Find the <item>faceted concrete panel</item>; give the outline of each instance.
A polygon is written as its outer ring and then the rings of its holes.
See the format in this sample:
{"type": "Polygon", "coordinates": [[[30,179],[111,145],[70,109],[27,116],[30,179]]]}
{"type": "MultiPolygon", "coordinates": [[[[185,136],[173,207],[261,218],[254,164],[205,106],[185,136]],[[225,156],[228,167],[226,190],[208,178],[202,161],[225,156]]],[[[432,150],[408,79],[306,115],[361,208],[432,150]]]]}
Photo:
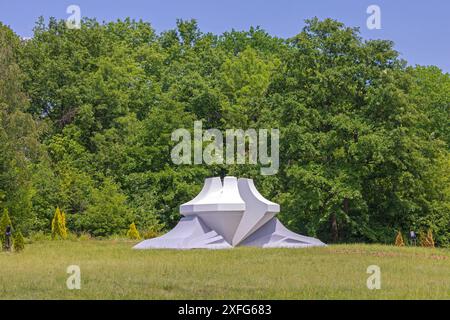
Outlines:
{"type": "Polygon", "coordinates": [[[253,180],[249,179],[239,179],[238,184],[240,194],[246,205],[246,210],[233,238],[232,245],[236,246],[253,232],[255,231],[265,223],[275,216],[275,214],[279,212],[279,205],[266,199],[259,193],[254,185],[253,180]]]}
{"type": "Polygon", "coordinates": [[[239,181],[234,177],[225,177],[222,184],[221,178],[207,178],[201,192],[192,200],[180,206],[180,213],[185,216],[179,222],[176,227],[163,236],[143,241],[133,248],[140,249],[163,248],[183,249],[198,248],[218,249],[231,248],[235,246],[280,247],[296,248],[326,245],[317,239],[303,236],[286,229],[274,216],[280,211],[279,205],[266,199],[259,193],[251,179],[239,179],[239,181]]]}

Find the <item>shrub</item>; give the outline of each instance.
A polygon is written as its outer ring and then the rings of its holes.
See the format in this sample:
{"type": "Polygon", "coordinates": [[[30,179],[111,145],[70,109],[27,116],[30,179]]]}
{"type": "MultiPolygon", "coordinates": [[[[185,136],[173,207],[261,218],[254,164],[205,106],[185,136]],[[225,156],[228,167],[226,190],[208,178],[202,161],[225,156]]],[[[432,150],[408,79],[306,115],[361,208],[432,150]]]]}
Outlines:
{"type": "Polygon", "coordinates": [[[65,213],[60,211],[59,207],[57,207],[53,218],[51,228],[52,226],[52,239],[58,238],[65,239],[67,238],[67,229],[66,224],[65,213]]]}
{"type": "Polygon", "coordinates": [[[123,232],[133,220],[133,215],[126,203],[127,198],[120,190],[118,185],[110,180],[107,180],[101,189],[96,189],[92,191],[92,200],[83,213],[77,215],[76,224],[78,230],[89,233],[95,237],[106,237],[110,235],[123,233],[123,232]]]}
{"type": "Polygon", "coordinates": [[[424,232],[421,232],[420,241],[420,245],[424,247],[435,247],[435,245],[432,231],[433,230],[429,229],[426,234],[426,236],[424,232]]]}
{"type": "Polygon", "coordinates": [[[62,239],[66,239],[68,235],[68,233],[66,225],[66,215],[64,211],[61,212],[60,220],[61,218],[60,225],[60,235],[62,239]]]}
{"type": "Polygon", "coordinates": [[[59,222],[60,210],[58,206],[55,211],[54,216],[51,223],[51,231],[52,239],[56,238],[56,237],[59,233],[59,227],[58,220],[59,222]]]}
{"type": "Polygon", "coordinates": [[[395,246],[399,246],[400,247],[405,246],[405,245],[401,231],[398,231],[397,235],[395,239],[395,246]]]}
{"type": "Polygon", "coordinates": [[[161,235],[161,232],[162,226],[158,224],[152,226],[143,232],[143,238],[145,239],[149,239],[157,237],[161,235]]]}
{"type": "Polygon", "coordinates": [[[30,242],[44,241],[51,240],[51,236],[50,235],[45,233],[42,231],[38,231],[30,234],[28,238],[29,238],[30,242]]]}
{"type": "Polygon", "coordinates": [[[127,237],[134,240],[139,240],[141,238],[139,233],[134,222],[130,225],[128,232],[127,230],[127,237]]]}
{"type": "Polygon", "coordinates": [[[23,236],[21,232],[20,231],[15,235],[13,245],[14,251],[19,252],[23,250],[24,250],[25,245],[23,236]]]}

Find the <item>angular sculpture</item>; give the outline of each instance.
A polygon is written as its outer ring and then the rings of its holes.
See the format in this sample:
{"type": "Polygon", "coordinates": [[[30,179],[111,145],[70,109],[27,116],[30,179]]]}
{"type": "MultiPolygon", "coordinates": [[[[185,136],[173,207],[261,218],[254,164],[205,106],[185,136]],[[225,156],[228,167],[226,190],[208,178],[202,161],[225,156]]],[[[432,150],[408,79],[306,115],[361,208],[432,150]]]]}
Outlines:
{"type": "Polygon", "coordinates": [[[174,228],[163,236],[143,241],[133,248],[138,249],[155,249],[159,248],[182,249],[204,248],[213,249],[221,249],[239,246],[273,247],[299,247],[326,246],[323,242],[317,239],[300,235],[290,231],[274,216],[280,211],[280,206],[264,198],[257,190],[252,179],[225,177],[223,181],[218,177],[206,179],[202,190],[194,199],[180,206],[180,213],[184,216],[174,228]]]}

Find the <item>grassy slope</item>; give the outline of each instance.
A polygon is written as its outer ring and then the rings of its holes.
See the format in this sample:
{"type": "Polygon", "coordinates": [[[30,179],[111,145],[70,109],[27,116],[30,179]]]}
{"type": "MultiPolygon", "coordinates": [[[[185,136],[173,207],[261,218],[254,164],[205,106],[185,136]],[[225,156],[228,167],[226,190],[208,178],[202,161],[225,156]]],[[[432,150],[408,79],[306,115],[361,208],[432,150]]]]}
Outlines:
{"type": "Polygon", "coordinates": [[[0,298],[49,299],[260,299],[342,299],[439,298],[450,299],[450,249],[402,248],[373,245],[338,245],[325,248],[297,249],[267,249],[239,248],[231,250],[193,250],[185,251],[153,250],[139,251],[131,250],[132,242],[91,241],[43,241],[28,245],[22,254],[0,253],[0,298]],[[66,285],[66,267],[73,264],[81,267],[82,290],[67,290],[66,285]],[[373,264],[380,266],[382,274],[382,290],[367,290],[367,267],[373,264]]]}

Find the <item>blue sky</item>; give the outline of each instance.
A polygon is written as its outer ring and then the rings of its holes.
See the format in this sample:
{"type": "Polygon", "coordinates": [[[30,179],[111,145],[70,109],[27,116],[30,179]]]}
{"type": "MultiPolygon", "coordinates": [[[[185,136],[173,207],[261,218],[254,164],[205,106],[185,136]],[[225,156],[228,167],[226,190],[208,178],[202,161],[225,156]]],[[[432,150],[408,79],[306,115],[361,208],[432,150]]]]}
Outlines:
{"type": "Polygon", "coordinates": [[[395,41],[395,47],[410,64],[435,65],[450,73],[450,0],[429,0],[425,1],[389,0],[280,0],[275,1],[239,0],[220,1],[208,0],[94,0],[37,0],[33,1],[15,0],[0,0],[0,21],[10,26],[19,35],[27,37],[32,36],[32,29],[37,18],[42,15],[46,18],[52,16],[65,19],[70,15],[66,13],[66,9],[71,3],[80,6],[82,16],[95,17],[100,21],[109,21],[128,17],[149,21],[158,32],[174,27],[177,18],[196,18],[202,31],[219,34],[230,29],[245,30],[252,26],[260,26],[274,36],[290,37],[298,33],[304,25],[304,19],[316,16],[320,18],[330,17],[341,21],[350,26],[360,27],[362,36],[368,39],[387,39],[395,41]],[[366,21],[369,15],[366,11],[367,7],[374,4],[381,8],[381,30],[369,30],[366,26],[366,21]]]}

